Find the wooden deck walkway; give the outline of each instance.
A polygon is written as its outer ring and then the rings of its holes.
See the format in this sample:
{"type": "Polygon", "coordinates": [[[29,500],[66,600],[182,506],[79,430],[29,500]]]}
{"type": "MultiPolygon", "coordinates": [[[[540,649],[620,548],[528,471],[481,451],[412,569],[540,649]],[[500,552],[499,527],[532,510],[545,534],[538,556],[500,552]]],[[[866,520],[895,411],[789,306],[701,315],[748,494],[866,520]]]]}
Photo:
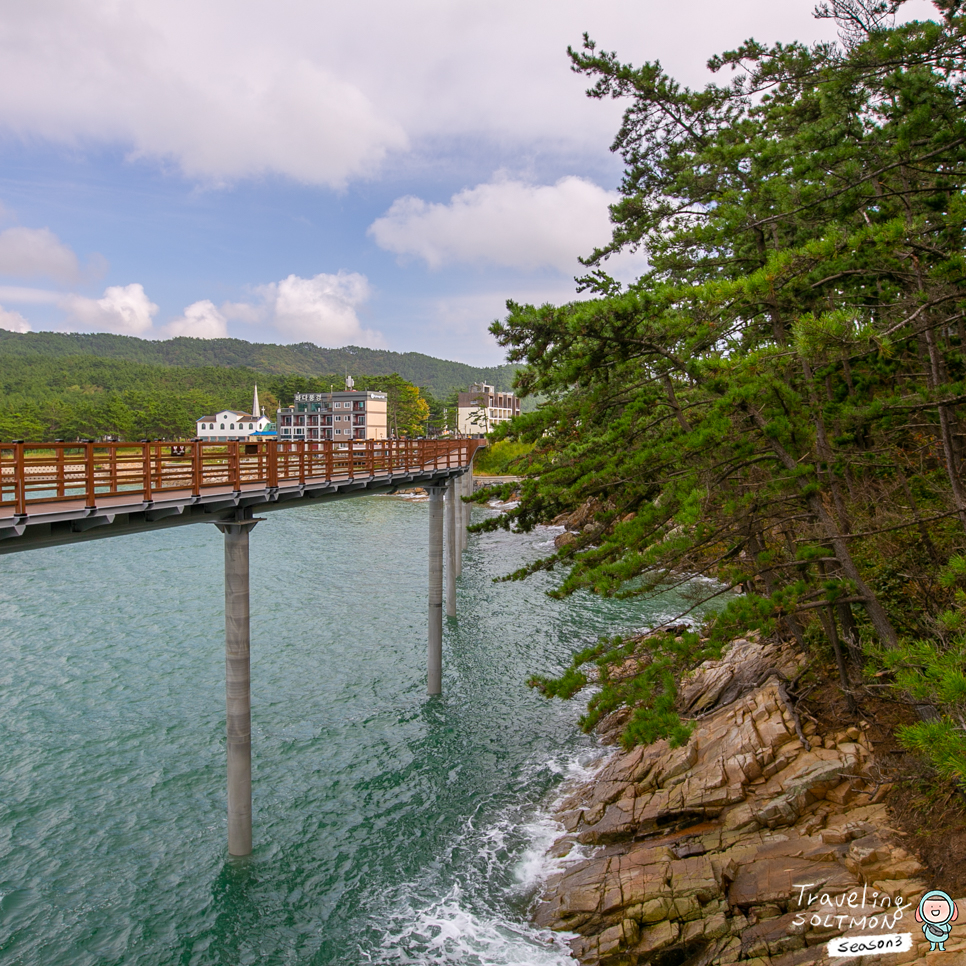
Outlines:
{"type": "Polygon", "coordinates": [[[316,501],[372,492],[387,492],[402,486],[439,484],[466,471],[482,441],[467,439],[237,443],[185,442],[0,443],[0,553],[197,522],[223,522],[293,505],[295,501],[316,501]]]}

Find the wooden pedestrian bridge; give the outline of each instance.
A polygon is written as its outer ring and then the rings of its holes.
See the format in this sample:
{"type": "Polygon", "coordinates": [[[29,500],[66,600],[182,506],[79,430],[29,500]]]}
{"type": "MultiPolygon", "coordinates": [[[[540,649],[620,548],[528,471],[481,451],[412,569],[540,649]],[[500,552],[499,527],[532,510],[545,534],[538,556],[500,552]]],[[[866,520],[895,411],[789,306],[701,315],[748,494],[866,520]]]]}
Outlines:
{"type": "Polygon", "coordinates": [[[447,616],[456,617],[456,582],[466,544],[469,507],[461,498],[472,493],[472,459],[484,440],[436,438],[345,441],[175,442],[0,442],[0,554],[10,553],[197,523],[212,523],[224,534],[228,791],[228,850],[231,855],[248,855],[252,849],[249,568],[249,534],[264,512],[420,486],[429,494],[428,693],[439,694],[442,688],[442,632],[444,597],[447,616]]]}
{"type": "Polygon", "coordinates": [[[172,442],[0,443],[0,554],[198,522],[232,521],[287,507],[414,486],[435,487],[467,473],[481,439],[402,439],[341,442],[172,442]]]}

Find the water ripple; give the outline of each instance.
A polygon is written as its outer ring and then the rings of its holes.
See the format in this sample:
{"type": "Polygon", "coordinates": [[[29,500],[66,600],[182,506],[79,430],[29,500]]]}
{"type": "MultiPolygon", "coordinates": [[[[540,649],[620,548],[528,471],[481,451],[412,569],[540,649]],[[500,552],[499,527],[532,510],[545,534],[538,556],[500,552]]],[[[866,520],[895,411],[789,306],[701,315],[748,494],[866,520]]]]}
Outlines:
{"type": "Polygon", "coordinates": [[[562,757],[593,752],[593,742],[575,731],[576,706],[546,702],[523,685],[530,672],[563,667],[573,649],[596,636],[645,625],[650,613],[639,605],[579,597],[563,603],[545,597],[556,577],[542,573],[526,584],[491,582],[545,549],[550,533],[474,535],[459,582],[459,620],[446,622],[443,697],[425,697],[427,506],[419,501],[373,497],[270,515],[252,535],[252,670],[255,854],[229,861],[225,852],[223,550],[216,529],[198,526],[3,557],[0,613],[0,961],[11,966],[214,966],[296,964],[446,963],[549,966],[567,961],[559,939],[530,928],[525,920],[546,838],[554,829],[539,808],[563,779],[562,757]]]}

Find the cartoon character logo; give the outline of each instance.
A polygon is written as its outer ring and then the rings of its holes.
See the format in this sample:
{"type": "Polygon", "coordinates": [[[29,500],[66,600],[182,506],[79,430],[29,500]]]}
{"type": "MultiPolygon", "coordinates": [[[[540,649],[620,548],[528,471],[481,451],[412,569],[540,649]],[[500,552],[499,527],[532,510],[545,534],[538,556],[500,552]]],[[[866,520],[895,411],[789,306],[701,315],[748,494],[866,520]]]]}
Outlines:
{"type": "Polygon", "coordinates": [[[937,950],[945,951],[944,943],[948,938],[952,928],[951,923],[958,919],[958,908],[950,896],[942,890],[934,890],[925,894],[920,901],[916,914],[916,921],[922,923],[923,936],[930,942],[930,952],[937,950]]]}

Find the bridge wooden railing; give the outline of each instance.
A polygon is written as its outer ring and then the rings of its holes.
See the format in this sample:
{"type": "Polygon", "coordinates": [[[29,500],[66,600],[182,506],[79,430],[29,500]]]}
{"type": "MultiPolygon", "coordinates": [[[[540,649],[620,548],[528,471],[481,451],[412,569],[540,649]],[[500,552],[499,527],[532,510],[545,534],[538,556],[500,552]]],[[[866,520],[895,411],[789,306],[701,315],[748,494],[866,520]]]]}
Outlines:
{"type": "Polygon", "coordinates": [[[345,441],[181,442],[0,443],[0,509],[22,515],[45,504],[66,503],[91,508],[123,498],[150,500],[266,487],[271,488],[322,480],[344,482],[466,466],[481,441],[472,439],[396,439],[345,441]]]}

